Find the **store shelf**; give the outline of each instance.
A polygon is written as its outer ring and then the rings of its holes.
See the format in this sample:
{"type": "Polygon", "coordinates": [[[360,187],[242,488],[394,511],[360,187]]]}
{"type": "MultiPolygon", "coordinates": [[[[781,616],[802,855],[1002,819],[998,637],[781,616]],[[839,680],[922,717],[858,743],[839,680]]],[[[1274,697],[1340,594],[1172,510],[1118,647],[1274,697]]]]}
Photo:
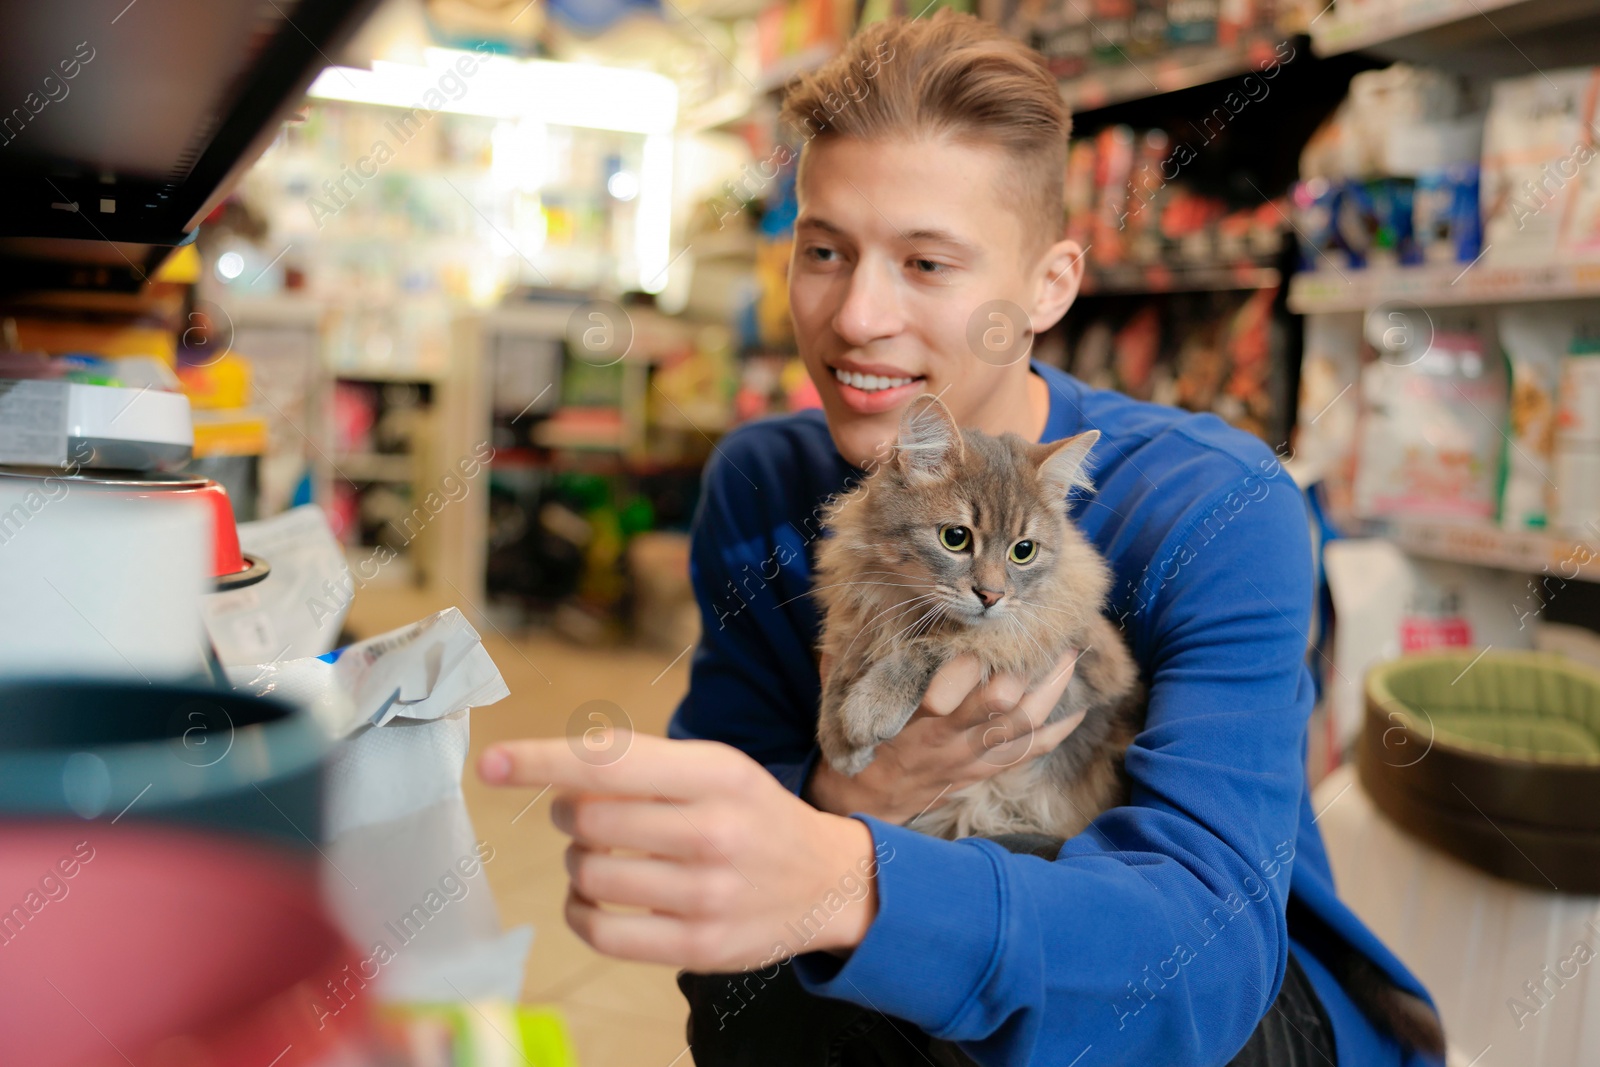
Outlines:
{"type": "Polygon", "coordinates": [[[1180,49],[1153,59],[1130,60],[1126,66],[1098,69],[1059,83],[1062,97],[1073,111],[1084,111],[1177,91],[1248,73],[1273,61],[1281,41],[1269,38],[1258,38],[1237,46],[1180,49]]]}
{"type": "Polygon", "coordinates": [[[1481,261],[1470,267],[1454,264],[1429,267],[1306,272],[1294,275],[1289,286],[1289,310],[1302,314],[1365,310],[1380,304],[1397,301],[1420,307],[1437,307],[1600,298],[1600,262],[1519,266],[1493,266],[1481,261]]]}
{"type": "Polygon", "coordinates": [[[1313,52],[1324,57],[1360,50],[1386,51],[1386,47],[1402,42],[1443,51],[1469,37],[1529,32],[1595,12],[1590,0],[1415,0],[1353,4],[1342,0],[1313,20],[1310,27],[1313,52]],[[1437,42],[1427,41],[1428,36],[1441,38],[1437,42]]]}
{"type": "Polygon", "coordinates": [[[682,113],[677,130],[684,133],[698,133],[731,129],[751,115],[755,100],[749,91],[730,90],[682,113]]]}
{"type": "Polygon", "coordinates": [[[336,368],[331,373],[336,380],[385,384],[390,383],[406,384],[411,383],[437,383],[445,378],[447,372],[442,369],[422,369],[373,367],[371,368],[336,368]]]}
{"type": "Polygon", "coordinates": [[[802,74],[819,69],[839,52],[837,45],[817,45],[784,58],[775,65],[760,72],[753,82],[761,92],[772,92],[783,88],[792,80],[802,74]]]}
{"type": "Polygon", "coordinates": [[[68,5],[24,4],[8,14],[7,34],[0,36],[0,90],[9,102],[37,96],[36,74],[64,57],[82,57],[66,109],[30,123],[0,162],[0,195],[8,207],[0,223],[0,291],[26,291],[80,288],[136,293],[174,250],[191,240],[199,225],[268,146],[315,76],[375,6],[375,0],[333,0],[318,4],[289,4],[293,21],[281,6],[248,0],[165,0],[122,18],[116,30],[84,37],[83,15],[68,5]]]}
{"type": "Polygon", "coordinates": [[[1177,268],[1158,266],[1134,266],[1093,269],[1086,274],[1081,291],[1084,296],[1181,292],[1194,292],[1267,289],[1281,284],[1282,276],[1277,268],[1247,263],[1246,264],[1177,268]]]}
{"type": "Polygon", "coordinates": [[[698,476],[704,465],[704,458],[681,458],[637,457],[625,455],[608,455],[608,449],[588,449],[550,450],[542,453],[526,449],[502,449],[497,451],[489,467],[497,471],[559,471],[578,470],[594,474],[648,476],[667,474],[698,476]]]}
{"type": "Polygon", "coordinates": [[[352,482],[375,482],[408,483],[414,479],[414,459],[409,455],[362,453],[352,453],[336,456],[333,462],[337,474],[352,482]]]}
{"type": "Polygon", "coordinates": [[[1490,526],[1416,520],[1400,520],[1382,524],[1379,530],[1401,550],[1421,557],[1532,574],[1547,571],[1563,579],[1600,582],[1600,539],[1587,543],[1579,539],[1532,531],[1508,531],[1490,526]]]}
{"type": "Polygon", "coordinates": [[[755,18],[770,0],[704,0],[700,3],[685,6],[684,14],[695,17],[728,21],[755,18]]]}

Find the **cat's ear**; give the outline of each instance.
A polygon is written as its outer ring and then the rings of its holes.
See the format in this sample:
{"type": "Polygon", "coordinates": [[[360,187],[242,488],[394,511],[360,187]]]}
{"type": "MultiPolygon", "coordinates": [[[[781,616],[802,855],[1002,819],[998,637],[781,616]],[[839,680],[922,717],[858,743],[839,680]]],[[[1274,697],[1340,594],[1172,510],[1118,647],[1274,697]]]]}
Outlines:
{"type": "Polygon", "coordinates": [[[925,394],[914,399],[904,412],[900,424],[895,461],[902,471],[909,474],[934,474],[959,461],[965,451],[960,431],[947,407],[934,394],[925,394]]]}
{"type": "Polygon", "coordinates": [[[1100,437],[1100,431],[1091,429],[1068,438],[1036,446],[1035,456],[1042,480],[1060,495],[1064,496],[1074,488],[1093,489],[1093,485],[1085,470],[1087,458],[1090,450],[1100,437]]]}

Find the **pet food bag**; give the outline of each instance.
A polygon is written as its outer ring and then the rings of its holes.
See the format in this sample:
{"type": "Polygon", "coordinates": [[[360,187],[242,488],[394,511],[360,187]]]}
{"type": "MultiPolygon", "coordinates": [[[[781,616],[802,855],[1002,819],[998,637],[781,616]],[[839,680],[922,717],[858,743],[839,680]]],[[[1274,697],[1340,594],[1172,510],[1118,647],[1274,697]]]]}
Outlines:
{"type": "Polygon", "coordinates": [[[1482,338],[1475,333],[1439,331],[1421,355],[1404,352],[1373,360],[1360,373],[1363,409],[1354,492],[1357,514],[1369,518],[1418,517],[1488,520],[1496,515],[1507,403],[1503,360],[1497,355],[1491,359],[1482,338]]]}

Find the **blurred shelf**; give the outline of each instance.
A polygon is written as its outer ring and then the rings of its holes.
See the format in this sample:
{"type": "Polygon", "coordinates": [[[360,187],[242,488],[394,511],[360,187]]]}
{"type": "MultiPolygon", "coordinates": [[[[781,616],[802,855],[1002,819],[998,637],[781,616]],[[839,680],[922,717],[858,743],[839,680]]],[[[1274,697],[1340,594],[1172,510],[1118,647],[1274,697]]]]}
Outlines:
{"type": "Polygon", "coordinates": [[[1086,274],[1081,291],[1083,296],[1268,289],[1280,285],[1283,277],[1277,268],[1255,264],[1245,264],[1174,268],[1162,266],[1133,266],[1093,269],[1086,274]]]}
{"type": "Polygon", "coordinates": [[[616,455],[600,450],[574,450],[564,454],[555,451],[543,453],[526,449],[500,449],[490,463],[492,471],[581,471],[585,473],[642,475],[679,474],[698,477],[704,463],[702,459],[657,458],[616,455]]]}
{"type": "Polygon", "coordinates": [[[1526,573],[1539,573],[1545,570],[1563,579],[1600,582],[1600,543],[1587,544],[1579,539],[1535,531],[1508,531],[1492,526],[1409,519],[1374,524],[1372,528],[1405,552],[1427,558],[1526,573]]]}
{"type": "Polygon", "coordinates": [[[685,5],[684,14],[703,18],[729,21],[756,17],[771,0],[704,0],[697,5],[685,5]]]}
{"type": "Polygon", "coordinates": [[[1329,11],[1313,20],[1310,27],[1313,52],[1324,57],[1360,50],[1386,51],[1385,46],[1401,43],[1444,50],[1470,37],[1502,36],[1507,32],[1528,32],[1596,12],[1592,0],[1411,0],[1358,4],[1356,14],[1340,14],[1346,3],[1342,0],[1329,11]],[[1502,15],[1501,19],[1489,19],[1490,14],[1502,15]],[[1481,25],[1470,25],[1481,18],[1481,25]]]}
{"type": "Polygon", "coordinates": [[[1214,82],[1263,67],[1274,59],[1283,38],[1261,37],[1233,46],[1212,46],[1181,48],[1154,58],[1130,60],[1127,66],[1093,69],[1080,76],[1060,81],[1061,94],[1071,110],[1078,112],[1160,95],[1214,82]]]}
{"type": "Polygon", "coordinates": [[[279,294],[266,296],[237,297],[224,289],[213,303],[235,324],[246,323],[272,325],[276,324],[306,326],[316,326],[328,310],[326,305],[309,297],[279,294]]]}
{"type": "Polygon", "coordinates": [[[695,237],[690,246],[694,258],[699,261],[717,258],[736,258],[754,261],[758,254],[760,243],[754,231],[743,227],[730,227],[695,237]]]}
{"type": "Polygon", "coordinates": [[[1288,303],[1291,311],[1301,314],[1365,310],[1383,303],[1399,301],[1422,307],[1462,306],[1556,300],[1600,298],[1600,262],[1514,266],[1494,266],[1481,262],[1469,268],[1459,264],[1405,268],[1302,272],[1291,277],[1288,303]]]}
{"type": "Polygon", "coordinates": [[[773,66],[760,72],[752,82],[761,92],[771,92],[782,89],[792,80],[802,74],[816,70],[838,54],[839,46],[831,44],[814,46],[801,52],[786,56],[773,66]]]}
{"type": "Polygon", "coordinates": [[[329,372],[334,379],[344,381],[380,383],[436,383],[442,381],[447,375],[443,369],[430,370],[399,368],[335,368],[329,372]]]}
{"type": "Polygon", "coordinates": [[[580,406],[563,406],[532,428],[530,436],[534,445],[549,449],[620,452],[629,449],[630,437],[624,413],[620,408],[580,406]]]}
{"type": "MultiPolygon", "coordinates": [[[[20,107],[7,116],[25,126],[28,136],[0,162],[0,191],[7,208],[0,220],[0,292],[81,288],[137,293],[176,249],[192,241],[201,222],[219,205],[299,108],[305,91],[376,6],[375,0],[336,0],[283,7],[251,0],[171,0],[149,6],[111,30],[93,36],[93,74],[73,84],[70,115],[29,124],[34,113],[20,107]]],[[[34,4],[8,7],[6,33],[0,36],[0,65],[9,86],[44,57],[81,56],[83,12],[71,5],[34,4]]]]}
{"type": "Polygon", "coordinates": [[[401,589],[417,586],[416,563],[409,548],[401,548],[385,563],[381,563],[374,573],[374,563],[382,561],[385,557],[379,553],[385,551],[378,545],[352,545],[346,544],[343,549],[350,574],[363,576],[358,590],[364,592],[373,588],[390,589],[401,589]],[[370,573],[374,574],[371,579],[364,576],[370,573]]]}
{"type": "Polygon", "coordinates": [[[334,457],[335,472],[350,482],[385,482],[408,483],[414,480],[414,460],[412,456],[401,454],[353,453],[334,457]]]}
{"type": "Polygon", "coordinates": [[[749,117],[755,102],[749,92],[730,90],[682,113],[678,126],[679,133],[695,133],[729,129],[749,117]]]}

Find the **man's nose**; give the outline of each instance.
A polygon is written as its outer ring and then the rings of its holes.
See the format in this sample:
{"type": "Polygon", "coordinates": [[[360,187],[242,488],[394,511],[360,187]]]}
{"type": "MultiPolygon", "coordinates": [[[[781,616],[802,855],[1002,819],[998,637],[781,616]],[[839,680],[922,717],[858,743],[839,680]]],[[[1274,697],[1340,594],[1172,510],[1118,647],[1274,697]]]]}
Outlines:
{"type": "Polygon", "coordinates": [[[972,590],[982,603],[985,608],[990,608],[1000,601],[1005,594],[1003,590],[996,590],[973,586],[972,590]]]}
{"type": "Polygon", "coordinates": [[[864,258],[852,271],[845,298],[834,319],[835,332],[847,344],[859,348],[896,335],[904,328],[899,315],[897,294],[883,264],[871,258],[864,258]]]}

